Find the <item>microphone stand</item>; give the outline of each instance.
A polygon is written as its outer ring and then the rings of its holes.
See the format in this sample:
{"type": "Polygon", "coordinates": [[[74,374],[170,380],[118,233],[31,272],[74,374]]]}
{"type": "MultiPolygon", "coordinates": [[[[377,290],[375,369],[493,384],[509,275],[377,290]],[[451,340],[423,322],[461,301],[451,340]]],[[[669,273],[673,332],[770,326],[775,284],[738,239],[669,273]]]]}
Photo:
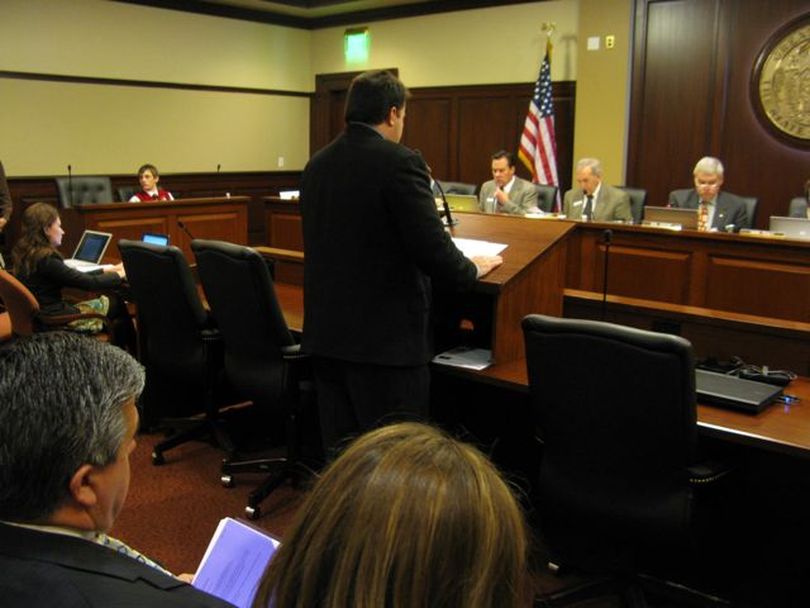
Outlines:
{"type": "Polygon", "coordinates": [[[69,199],[69,203],[71,208],[75,207],[74,206],[74,197],[72,183],[72,168],[71,164],[67,164],[68,174],[68,179],[69,199]]]}
{"type": "Polygon", "coordinates": [[[178,219],[177,222],[178,225],[189,238],[192,242],[195,238],[187,227],[184,222],[178,219]]]}
{"type": "Polygon", "coordinates": [[[433,180],[440,194],[442,200],[446,223],[448,227],[452,229],[452,227],[458,224],[458,220],[454,219],[451,214],[451,210],[442,187],[438,180],[433,180]]]}
{"type": "Polygon", "coordinates": [[[608,288],[608,274],[610,249],[612,242],[612,230],[607,229],[603,231],[602,238],[602,242],[605,247],[605,251],[603,271],[603,288],[601,314],[601,320],[605,322],[606,314],[606,303],[608,288]]]}

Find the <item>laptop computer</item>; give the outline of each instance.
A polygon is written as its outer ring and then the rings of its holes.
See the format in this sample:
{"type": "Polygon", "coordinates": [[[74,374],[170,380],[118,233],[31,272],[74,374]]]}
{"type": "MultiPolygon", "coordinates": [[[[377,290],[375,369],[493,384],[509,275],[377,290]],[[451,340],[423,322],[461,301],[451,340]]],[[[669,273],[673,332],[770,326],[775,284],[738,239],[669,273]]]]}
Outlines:
{"type": "Polygon", "coordinates": [[[643,225],[669,224],[671,225],[676,224],[685,229],[697,229],[698,223],[698,210],[668,207],[644,206],[643,225]]]}
{"type": "Polygon", "coordinates": [[[145,232],[142,236],[142,242],[162,246],[169,246],[169,235],[159,233],[145,232]]]}
{"type": "Polygon", "coordinates": [[[475,212],[481,211],[478,204],[478,198],[473,195],[456,194],[454,193],[445,195],[447,201],[452,211],[475,212]]]}
{"type": "Polygon", "coordinates": [[[73,268],[82,272],[94,272],[102,269],[100,263],[112,238],[112,234],[108,233],[91,230],[85,230],[73,253],[72,257],[64,260],[65,264],[73,268]]]}
{"type": "Polygon", "coordinates": [[[783,393],[782,387],[755,381],[747,380],[725,374],[700,369],[696,369],[695,373],[698,402],[721,407],[741,410],[751,413],[757,413],[761,411],[783,393]]]}
{"type": "Polygon", "coordinates": [[[775,216],[771,216],[769,228],[771,232],[783,233],[788,238],[804,240],[810,240],[810,218],[775,216]]]}

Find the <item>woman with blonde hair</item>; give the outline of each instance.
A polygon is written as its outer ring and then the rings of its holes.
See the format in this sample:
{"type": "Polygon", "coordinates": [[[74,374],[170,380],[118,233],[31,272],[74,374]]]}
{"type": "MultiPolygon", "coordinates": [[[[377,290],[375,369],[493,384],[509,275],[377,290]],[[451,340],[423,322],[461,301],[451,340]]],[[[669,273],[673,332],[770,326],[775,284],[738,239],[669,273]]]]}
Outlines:
{"type": "Polygon", "coordinates": [[[428,608],[510,608],[530,605],[527,565],[528,540],[524,520],[515,497],[490,461],[473,447],[453,439],[437,429],[418,423],[400,423],[370,432],[353,442],[326,470],[301,507],[289,532],[269,565],[254,602],[254,608],[428,608]]]}

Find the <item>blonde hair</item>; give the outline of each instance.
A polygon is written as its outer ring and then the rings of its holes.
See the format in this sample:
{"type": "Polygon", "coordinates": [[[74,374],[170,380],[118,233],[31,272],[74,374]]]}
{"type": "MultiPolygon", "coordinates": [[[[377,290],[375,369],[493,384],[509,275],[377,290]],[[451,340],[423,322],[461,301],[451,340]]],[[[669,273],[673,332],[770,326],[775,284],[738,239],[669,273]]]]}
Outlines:
{"type": "Polygon", "coordinates": [[[253,605],[266,608],[272,598],[276,608],[418,608],[515,607],[529,604],[527,568],[528,539],[523,516],[517,501],[491,462],[473,447],[453,439],[437,429],[417,423],[400,423],[370,432],[356,440],[325,472],[303,504],[287,536],[267,569],[253,605]]]}

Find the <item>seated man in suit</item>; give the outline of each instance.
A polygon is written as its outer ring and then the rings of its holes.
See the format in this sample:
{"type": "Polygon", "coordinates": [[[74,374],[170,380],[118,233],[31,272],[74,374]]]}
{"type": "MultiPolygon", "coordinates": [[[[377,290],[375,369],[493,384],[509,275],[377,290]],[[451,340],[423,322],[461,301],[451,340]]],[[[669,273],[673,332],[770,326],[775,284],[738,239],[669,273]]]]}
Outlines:
{"type": "Polygon", "coordinates": [[[513,153],[502,150],[492,155],[491,167],[493,179],[482,184],[479,194],[479,204],[482,211],[489,213],[499,213],[521,215],[537,211],[537,190],[532,183],[515,175],[515,157],[513,153]]]}
{"type": "Polygon", "coordinates": [[[106,535],[123,506],[129,487],[130,471],[129,457],[134,448],[139,415],[135,403],[144,385],[144,369],[125,351],[94,339],[66,332],[45,332],[15,341],[0,349],[0,548],[0,598],[6,608],[20,608],[32,606],[137,607],[147,606],[224,607],[230,604],[200,592],[124,544],[106,535]]]}
{"type": "Polygon", "coordinates": [[[745,204],[741,198],[728,192],[721,192],[724,176],[724,169],[720,160],[716,158],[707,156],[700,159],[695,166],[693,172],[695,189],[691,190],[676,190],[669,194],[669,205],[673,207],[699,210],[698,230],[738,231],[742,228],[750,227],[745,204]]]}
{"type": "Polygon", "coordinates": [[[617,221],[632,222],[632,215],[629,195],[622,190],[602,182],[602,169],[600,161],[594,158],[583,158],[577,162],[575,170],[575,180],[578,187],[570,190],[564,195],[563,209],[566,219],[604,222],[617,221]]]}

